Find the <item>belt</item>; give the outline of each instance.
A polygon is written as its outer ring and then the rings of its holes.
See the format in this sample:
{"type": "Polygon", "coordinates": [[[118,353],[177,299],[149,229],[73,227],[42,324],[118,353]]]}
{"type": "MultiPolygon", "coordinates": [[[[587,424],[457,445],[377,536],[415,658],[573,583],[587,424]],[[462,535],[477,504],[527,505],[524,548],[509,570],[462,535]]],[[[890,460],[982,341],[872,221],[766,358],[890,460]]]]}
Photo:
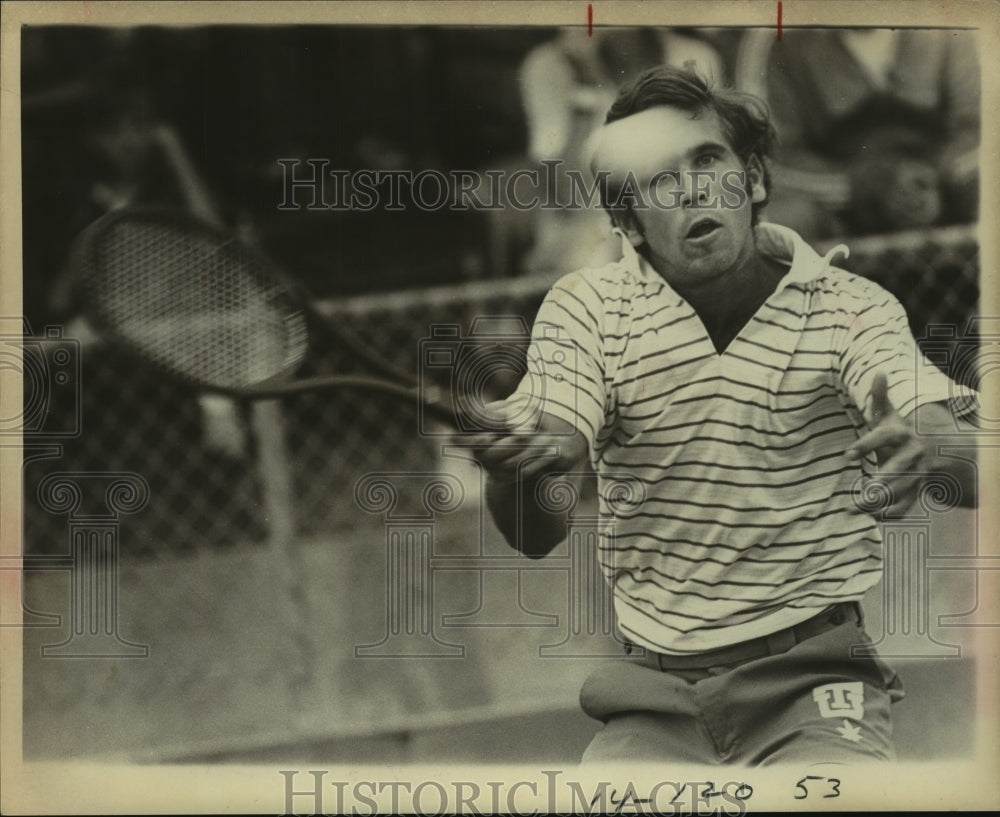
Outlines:
{"type": "Polygon", "coordinates": [[[860,605],[855,602],[843,602],[831,606],[810,619],[772,634],[710,651],[680,655],[660,653],[627,643],[624,650],[642,664],[661,670],[701,669],[745,662],[754,659],[786,652],[796,644],[821,634],[849,621],[855,621],[860,625],[864,623],[860,605]],[[644,654],[637,651],[644,649],[644,654]]]}

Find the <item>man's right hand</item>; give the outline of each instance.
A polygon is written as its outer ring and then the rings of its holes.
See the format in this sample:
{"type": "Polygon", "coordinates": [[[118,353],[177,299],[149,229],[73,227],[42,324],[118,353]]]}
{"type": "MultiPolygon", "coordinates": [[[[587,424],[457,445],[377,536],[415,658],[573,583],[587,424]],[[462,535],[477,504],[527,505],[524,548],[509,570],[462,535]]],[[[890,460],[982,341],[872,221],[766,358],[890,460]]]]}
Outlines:
{"type": "Polygon", "coordinates": [[[539,558],[550,552],[566,535],[566,515],[539,506],[536,490],[539,480],[550,474],[578,472],[587,454],[587,439],[568,423],[551,415],[543,414],[539,422],[524,422],[524,411],[504,400],[486,405],[488,414],[495,419],[496,430],[461,435],[461,442],[466,446],[471,445],[477,459],[488,473],[486,496],[488,507],[498,528],[510,546],[532,558],[539,558]]]}
{"type": "Polygon", "coordinates": [[[571,471],[580,466],[587,454],[587,440],[577,430],[563,419],[544,413],[540,419],[532,417],[530,421],[525,420],[523,407],[502,400],[485,405],[485,412],[495,429],[481,431],[471,434],[463,433],[459,439],[466,446],[472,446],[477,458],[491,478],[503,483],[513,483],[519,479],[527,481],[546,474],[571,471]],[[538,452],[545,448],[555,449],[552,454],[544,455],[538,452]]]}

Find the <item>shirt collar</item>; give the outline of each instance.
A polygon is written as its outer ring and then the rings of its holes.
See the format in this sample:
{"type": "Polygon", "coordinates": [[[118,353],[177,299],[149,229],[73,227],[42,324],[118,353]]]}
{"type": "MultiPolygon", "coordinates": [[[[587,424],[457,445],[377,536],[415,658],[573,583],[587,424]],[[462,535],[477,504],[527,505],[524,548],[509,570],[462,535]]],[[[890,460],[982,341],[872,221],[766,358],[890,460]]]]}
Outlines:
{"type": "Polygon", "coordinates": [[[844,244],[837,245],[821,256],[792,229],[777,224],[763,223],[754,228],[758,250],[780,262],[790,266],[789,272],[782,278],[777,287],[778,291],[792,283],[804,283],[814,280],[827,272],[838,256],[849,257],[849,248],[844,244]]]}
{"type": "MultiPolygon", "coordinates": [[[[762,223],[754,227],[758,250],[791,268],[778,284],[777,292],[792,283],[804,283],[815,279],[824,274],[840,255],[847,259],[850,249],[844,244],[836,245],[822,257],[793,230],[777,224],[762,223]]],[[[642,280],[666,283],[645,259],[639,255],[625,234],[617,227],[612,231],[621,238],[623,261],[626,269],[642,280]]]]}

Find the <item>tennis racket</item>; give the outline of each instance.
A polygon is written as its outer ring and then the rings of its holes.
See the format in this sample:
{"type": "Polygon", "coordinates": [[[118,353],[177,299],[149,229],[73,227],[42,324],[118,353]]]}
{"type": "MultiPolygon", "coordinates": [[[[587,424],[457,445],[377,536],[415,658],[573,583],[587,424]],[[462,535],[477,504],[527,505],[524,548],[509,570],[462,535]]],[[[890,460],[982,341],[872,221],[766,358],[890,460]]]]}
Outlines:
{"type": "Polygon", "coordinates": [[[363,389],[399,398],[433,419],[458,428],[459,411],[470,417],[447,390],[438,386],[432,396],[419,386],[417,377],[389,363],[313,307],[309,295],[259,252],[233,235],[185,212],[156,209],[128,209],[112,212],[90,225],[77,239],[73,255],[76,283],[85,314],[98,332],[137,355],[167,375],[204,391],[245,399],[267,399],[322,389],[363,389]],[[362,374],[335,373],[309,377],[296,376],[313,347],[334,342],[366,371],[362,374]]]}

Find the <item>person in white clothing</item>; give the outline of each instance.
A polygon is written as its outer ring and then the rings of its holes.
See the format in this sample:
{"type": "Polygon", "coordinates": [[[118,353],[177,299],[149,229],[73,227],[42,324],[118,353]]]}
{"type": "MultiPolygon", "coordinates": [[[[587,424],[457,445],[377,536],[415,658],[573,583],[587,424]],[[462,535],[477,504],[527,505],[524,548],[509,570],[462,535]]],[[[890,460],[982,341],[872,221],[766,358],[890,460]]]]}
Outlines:
{"type": "Polygon", "coordinates": [[[567,274],[550,290],[535,320],[528,374],[511,397],[492,406],[501,427],[471,437],[487,473],[487,503],[509,544],[531,558],[542,558],[566,537],[565,516],[545,505],[545,481],[580,472],[586,457],[597,474],[603,524],[599,552],[628,656],[593,673],[580,693],[584,711],[606,723],[584,755],[586,760],[648,760],[707,763],[829,762],[894,758],[889,704],[903,695],[897,676],[875,653],[864,630],[859,601],[882,574],[881,538],[875,512],[859,503],[863,485],[877,479],[891,499],[885,513],[898,513],[913,502],[926,476],[945,471],[961,485],[963,504],[975,505],[975,474],[967,463],[937,456],[934,437],[917,435],[914,425],[955,435],[957,418],[973,409],[977,397],[922,359],[899,303],[879,286],[831,266],[842,247],[822,258],[790,230],[758,221],[771,187],[767,164],[774,136],[764,108],[751,97],[713,88],[692,71],[660,66],[644,73],[618,95],[599,134],[593,169],[625,253],[617,263],[567,274]],[[641,502],[624,512],[602,489],[623,473],[641,486],[641,502]],[[556,455],[538,456],[537,445],[551,445],[556,455]]]}

